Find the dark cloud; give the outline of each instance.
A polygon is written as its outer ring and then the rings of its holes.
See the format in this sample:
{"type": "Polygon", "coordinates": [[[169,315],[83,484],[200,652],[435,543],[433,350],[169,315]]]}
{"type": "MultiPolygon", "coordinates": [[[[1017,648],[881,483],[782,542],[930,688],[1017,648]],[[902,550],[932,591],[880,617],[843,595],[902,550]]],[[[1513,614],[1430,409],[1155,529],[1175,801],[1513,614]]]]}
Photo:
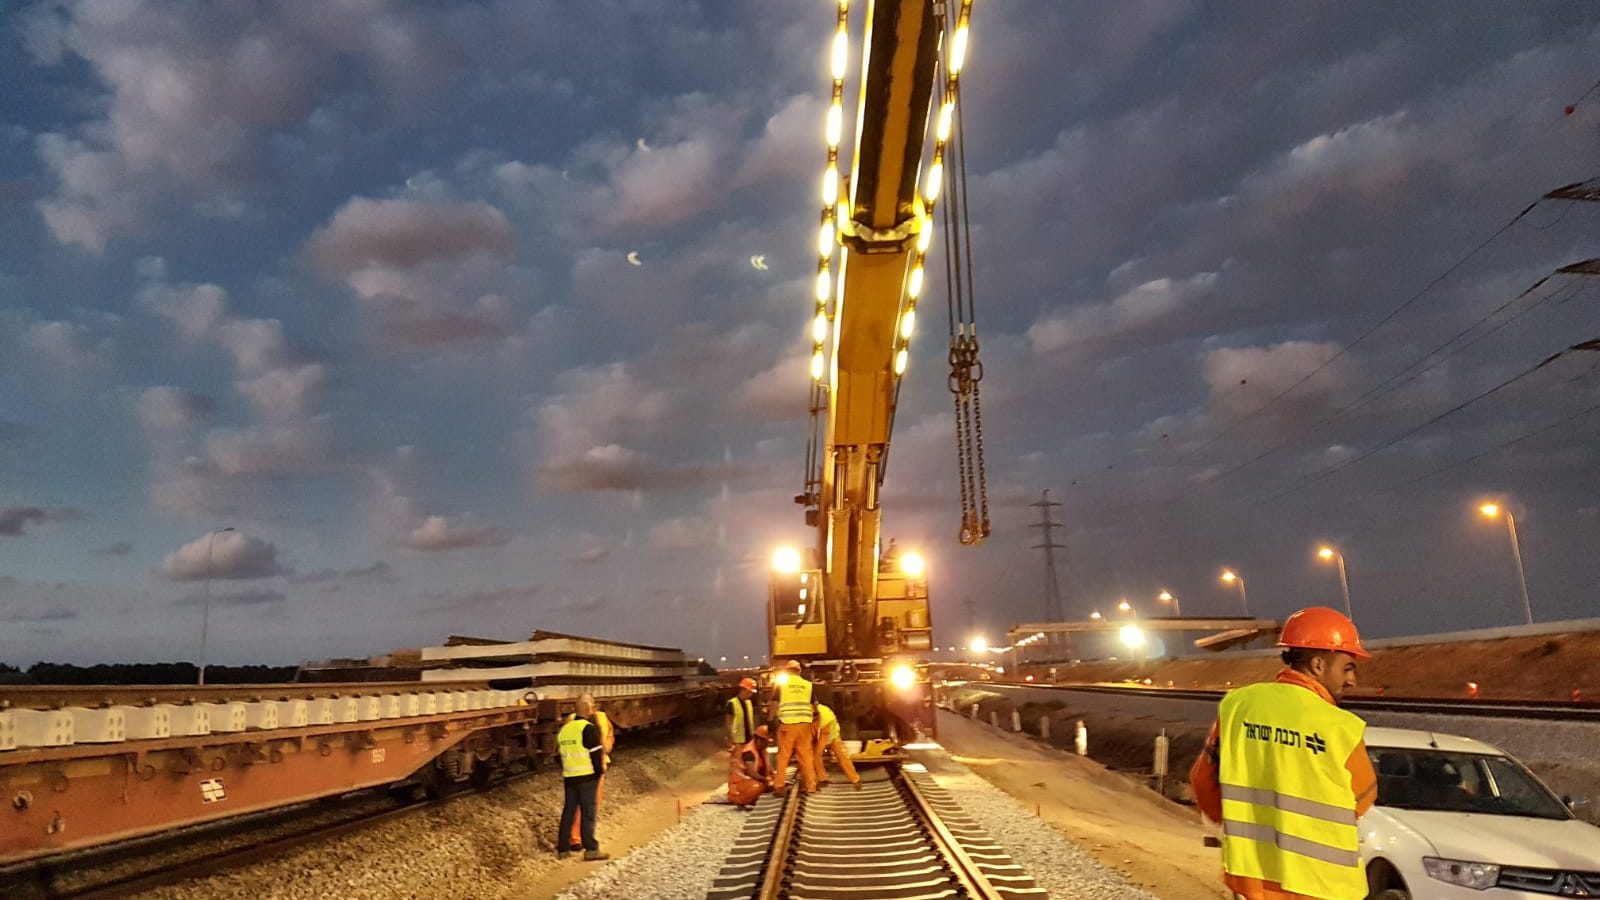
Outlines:
{"type": "Polygon", "coordinates": [[[484,256],[506,260],[514,252],[516,231],[501,211],[482,203],[453,204],[355,198],[343,205],[328,224],[311,237],[307,249],[313,261],[330,273],[352,279],[355,288],[367,277],[377,278],[397,270],[413,270],[434,262],[452,262],[484,256]]]}
{"type": "Polygon", "coordinates": [[[289,577],[290,584],[315,584],[342,581],[357,581],[366,580],[393,581],[393,567],[385,561],[379,560],[369,565],[346,570],[326,569],[294,574],[289,577]]]}
{"type": "Polygon", "coordinates": [[[29,436],[31,429],[19,423],[4,420],[0,420],[0,444],[13,443],[19,443],[29,436]]]}
{"type": "Polygon", "coordinates": [[[68,508],[49,508],[33,506],[12,506],[0,505],[0,537],[21,537],[30,526],[49,522],[70,521],[82,518],[82,512],[68,508]]]}
{"type": "MultiPolygon", "coordinates": [[[[261,589],[217,592],[210,595],[209,602],[214,605],[247,608],[276,606],[287,601],[287,595],[280,591],[261,589]]],[[[204,594],[190,594],[173,601],[174,607],[193,608],[203,605],[206,601],[204,594]]]]}
{"type": "Polygon", "coordinates": [[[237,531],[227,531],[199,537],[166,556],[159,570],[160,575],[172,581],[193,581],[207,579],[249,579],[266,578],[286,574],[285,569],[279,565],[276,545],[259,538],[247,536],[237,531]]]}
{"type": "Polygon", "coordinates": [[[131,554],[134,548],[132,544],[128,542],[116,542],[104,547],[96,548],[87,551],[92,555],[125,557],[131,554]]]}
{"type": "Polygon", "coordinates": [[[142,424],[148,429],[158,432],[173,432],[182,431],[207,420],[215,411],[216,403],[213,398],[199,393],[169,386],[146,388],[135,401],[135,409],[142,424]]]}
{"type": "Polygon", "coordinates": [[[0,611],[0,621],[16,624],[28,624],[72,621],[79,618],[78,613],[70,609],[58,607],[41,608],[35,607],[25,607],[23,608],[8,608],[0,611]]]}
{"type": "Polygon", "coordinates": [[[490,524],[478,522],[472,517],[430,515],[397,542],[407,549],[425,552],[451,551],[476,547],[499,546],[510,540],[511,534],[504,529],[490,524]]]}

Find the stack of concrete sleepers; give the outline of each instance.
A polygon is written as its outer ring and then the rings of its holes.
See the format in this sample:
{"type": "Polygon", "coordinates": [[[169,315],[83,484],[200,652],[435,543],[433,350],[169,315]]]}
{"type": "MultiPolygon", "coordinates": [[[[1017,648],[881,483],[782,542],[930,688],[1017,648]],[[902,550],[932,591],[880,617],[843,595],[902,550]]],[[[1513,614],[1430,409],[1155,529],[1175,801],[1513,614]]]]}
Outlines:
{"type": "Polygon", "coordinates": [[[423,681],[494,680],[526,680],[542,699],[569,699],[587,691],[599,698],[635,697],[685,690],[693,685],[700,661],[678,649],[623,643],[542,631],[534,631],[527,641],[501,642],[475,638],[452,637],[442,646],[423,647],[420,651],[423,681]]]}

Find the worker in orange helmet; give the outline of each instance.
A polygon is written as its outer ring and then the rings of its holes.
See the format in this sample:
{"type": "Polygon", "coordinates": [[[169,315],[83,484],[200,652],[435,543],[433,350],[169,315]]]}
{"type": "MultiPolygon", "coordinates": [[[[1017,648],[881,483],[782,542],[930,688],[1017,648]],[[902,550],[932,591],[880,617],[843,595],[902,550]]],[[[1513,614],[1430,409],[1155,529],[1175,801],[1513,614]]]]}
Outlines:
{"type": "Polygon", "coordinates": [[[740,680],[738,694],[727,702],[725,717],[730,748],[736,749],[751,742],[757,722],[752,699],[757,688],[757,683],[753,678],[745,677],[740,680]]]}
{"type": "Polygon", "coordinates": [[[744,744],[730,749],[728,796],[730,803],[742,808],[753,805],[771,786],[767,773],[766,758],[766,725],[761,725],[752,735],[751,739],[744,744]]]}
{"type": "Polygon", "coordinates": [[[778,751],[773,778],[773,790],[780,792],[784,790],[790,757],[796,757],[801,780],[806,794],[816,792],[816,771],[814,757],[815,741],[814,712],[812,708],[812,684],[802,677],[802,667],[798,660],[790,659],[776,678],[776,689],[774,693],[775,711],[778,722],[778,751]]]}
{"type": "Polygon", "coordinates": [[[1197,805],[1207,818],[1223,826],[1224,883],[1244,900],[1359,900],[1368,894],[1368,884],[1359,859],[1357,819],[1374,805],[1377,781],[1364,742],[1365,722],[1337,705],[1338,698],[1355,685],[1358,660],[1370,659],[1351,620],[1331,608],[1314,607],[1297,611],[1284,622],[1279,642],[1285,667],[1272,682],[1244,686],[1225,695],[1203,750],[1189,774],[1197,805]]]}

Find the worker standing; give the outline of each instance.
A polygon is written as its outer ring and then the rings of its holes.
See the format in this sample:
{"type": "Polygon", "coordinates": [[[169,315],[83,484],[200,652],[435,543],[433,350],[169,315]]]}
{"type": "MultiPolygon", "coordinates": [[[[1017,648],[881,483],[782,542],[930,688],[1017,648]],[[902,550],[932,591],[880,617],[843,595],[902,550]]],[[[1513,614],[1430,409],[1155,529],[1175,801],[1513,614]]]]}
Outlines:
{"type": "Polygon", "coordinates": [[[730,747],[739,748],[752,741],[757,723],[752,699],[757,688],[755,680],[749,677],[743,677],[739,683],[738,695],[729,699],[725,716],[730,747]]]}
{"type": "Polygon", "coordinates": [[[596,811],[595,803],[599,780],[605,766],[605,752],[599,728],[593,721],[596,712],[593,698],[586,694],[579,698],[576,715],[561,728],[556,737],[563,771],[564,799],[556,842],[558,857],[567,858],[571,852],[568,842],[574,824],[581,813],[581,841],[585,860],[604,860],[610,857],[601,851],[595,837],[596,811]]]}
{"type": "Polygon", "coordinates": [[[816,772],[813,754],[815,747],[812,701],[812,684],[802,677],[801,665],[798,660],[790,659],[776,679],[777,685],[778,752],[773,779],[773,789],[780,792],[784,789],[790,757],[796,757],[801,781],[807,795],[816,791],[816,772]]]}
{"type": "Polygon", "coordinates": [[[817,736],[814,754],[815,767],[819,787],[829,783],[824,756],[824,750],[831,750],[836,761],[850,783],[860,790],[862,782],[851,761],[849,753],[840,736],[838,717],[829,706],[813,701],[816,711],[816,724],[817,736]]]}
{"type": "MultiPolygon", "coordinates": [[[[579,697],[580,706],[586,701],[594,709],[593,720],[599,732],[603,753],[603,767],[596,780],[594,806],[596,815],[602,798],[605,775],[611,764],[611,754],[615,740],[614,728],[607,714],[599,709],[592,694],[585,693],[579,697]]],[[[576,851],[584,848],[581,837],[583,814],[580,809],[571,829],[568,849],[576,851]]]]}
{"type": "Polygon", "coordinates": [[[1370,659],[1351,620],[1331,608],[1313,607],[1298,611],[1284,622],[1279,643],[1286,666],[1273,682],[1244,686],[1225,695],[1204,749],[1189,774],[1199,809],[1223,828],[1224,883],[1244,900],[1361,900],[1369,888],[1359,857],[1357,821],[1374,803],[1377,782],[1364,742],[1365,722],[1335,703],[1356,681],[1357,659],[1370,659]]]}

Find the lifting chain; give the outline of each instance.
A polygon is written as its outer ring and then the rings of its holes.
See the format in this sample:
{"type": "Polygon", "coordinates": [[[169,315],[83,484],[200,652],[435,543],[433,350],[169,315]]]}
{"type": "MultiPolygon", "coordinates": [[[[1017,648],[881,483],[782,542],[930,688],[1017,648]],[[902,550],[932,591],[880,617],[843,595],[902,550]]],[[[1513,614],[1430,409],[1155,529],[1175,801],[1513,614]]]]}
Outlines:
{"type": "Polygon", "coordinates": [[[955,408],[957,451],[962,511],[959,539],[964,546],[980,544],[990,533],[981,415],[980,383],[984,372],[979,355],[979,344],[975,334],[968,334],[964,326],[957,337],[952,338],[949,354],[951,370],[946,384],[953,396],[955,408]]]}

